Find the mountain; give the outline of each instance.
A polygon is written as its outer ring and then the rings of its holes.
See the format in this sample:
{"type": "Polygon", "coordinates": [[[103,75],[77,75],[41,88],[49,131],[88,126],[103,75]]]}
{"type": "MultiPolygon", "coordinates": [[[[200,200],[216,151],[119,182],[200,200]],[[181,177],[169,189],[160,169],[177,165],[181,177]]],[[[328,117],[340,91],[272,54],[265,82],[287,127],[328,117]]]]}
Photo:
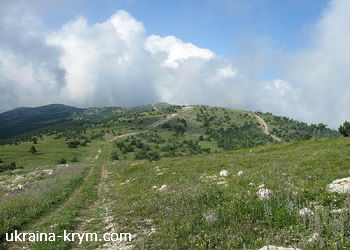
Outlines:
{"type": "Polygon", "coordinates": [[[37,129],[44,128],[56,124],[63,123],[72,119],[72,114],[77,114],[83,112],[83,109],[68,106],[60,104],[52,104],[45,106],[32,108],[24,107],[19,108],[9,111],[0,114],[0,139],[4,139],[37,129]]]}
{"type": "Polygon", "coordinates": [[[328,128],[318,129],[305,123],[267,113],[245,111],[201,105],[187,106],[172,105],[164,103],[131,107],[109,107],[81,109],[58,104],[34,108],[20,108],[0,114],[0,141],[2,138],[2,144],[31,140],[33,136],[39,136],[43,134],[51,134],[68,139],[88,140],[100,136],[115,136],[127,132],[135,132],[135,140],[143,141],[147,147],[153,147],[164,151],[164,156],[172,156],[205,152],[209,150],[215,151],[240,149],[260,145],[297,140],[326,137],[338,137],[339,133],[328,128]],[[88,134],[86,130],[93,131],[94,135],[88,134]],[[185,145],[186,150],[182,149],[185,145]]]}

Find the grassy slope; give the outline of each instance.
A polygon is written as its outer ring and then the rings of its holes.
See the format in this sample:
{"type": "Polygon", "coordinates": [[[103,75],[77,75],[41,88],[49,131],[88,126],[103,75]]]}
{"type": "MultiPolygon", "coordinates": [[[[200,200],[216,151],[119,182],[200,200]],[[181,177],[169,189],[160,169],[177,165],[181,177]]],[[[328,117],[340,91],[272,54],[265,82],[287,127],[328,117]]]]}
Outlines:
{"type": "Polygon", "coordinates": [[[144,241],[138,241],[138,247],[174,249],[191,248],[257,248],[269,243],[277,245],[299,246],[305,249],[333,248],[346,249],[350,247],[349,211],[341,216],[334,216],[328,211],[338,208],[349,208],[349,197],[325,192],[326,185],[335,179],[349,176],[349,141],[345,139],[329,139],[311,142],[307,141],[259,147],[223,154],[162,160],[154,163],[142,163],[134,165],[127,161],[121,163],[116,166],[111,166],[110,170],[115,176],[111,193],[115,202],[114,211],[115,218],[122,231],[138,233],[138,226],[149,227],[144,221],[152,220],[156,231],[144,241]],[[261,183],[274,192],[273,198],[267,202],[258,199],[256,193],[261,183]],[[314,211],[314,216],[304,220],[297,215],[299,210],[307,206],[314,211]],[[321,235],[321,240],[311,244],[304,243],[315,231],[321,235]],[[219,172],[224,169],[229,170],[232,174],[226,178],[219,177],[219,172]],[[167,185],[168,189],[164,192],[157,189],[162,185],[167,185]],[[221,181],[226,181],[227,186],[216,184],[221,181]],[[206,216],[214,218],[207,223],[206,216]],[[242,170],[243,176],[235,175],[242,170]],[[317,204],[323,208],[316,210],[317,204]],[[204,176],[217,176],[211,178],[204,176]]]}

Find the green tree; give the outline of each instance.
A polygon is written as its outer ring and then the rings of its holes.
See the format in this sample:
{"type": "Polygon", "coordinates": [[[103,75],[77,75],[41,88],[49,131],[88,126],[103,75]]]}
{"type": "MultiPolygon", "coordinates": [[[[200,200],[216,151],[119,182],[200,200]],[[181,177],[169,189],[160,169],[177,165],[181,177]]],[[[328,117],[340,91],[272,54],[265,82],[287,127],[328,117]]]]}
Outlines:
{"type": "Polygon", "coordinates": [[[37,150],[33,144],[29,150],[32,154],[38,153],[37,152],[37,150]]]}
{"type": "Polygon", "coordinates": [[[338,128],[338,131],[345,137],[349,137],[350,135],[350,122],[346,121],[338,128]]]}

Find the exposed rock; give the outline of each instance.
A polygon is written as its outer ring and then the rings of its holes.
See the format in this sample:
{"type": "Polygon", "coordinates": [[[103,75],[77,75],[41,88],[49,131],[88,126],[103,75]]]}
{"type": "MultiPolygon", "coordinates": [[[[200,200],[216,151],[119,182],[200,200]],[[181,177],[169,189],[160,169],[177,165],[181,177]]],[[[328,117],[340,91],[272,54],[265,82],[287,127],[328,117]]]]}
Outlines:
{"type": "Polygon", "coordinates": [[[223,181],[215,183],[218,185],[222,185],[226,187],[227,186],[227,182],[226,181],[223,181]]]}
{"type": "Polygon", "coordinates": [[[318,240],[319,238],[319,233],[315,233],[317,232],[313,233],[313,235],[308,239],[308,243],[312,243],[318,240]]]}
{"type": "Polygon", "coordinates": [[[225,177],[226,177],[230,174],[229,173],[227,170],[224,170],[220,171],[220,176],[225,177]]]}
{"type": "Polygon", "coordinates": [[[350,177],[346,178],[345,178],[334,180],[331,184],[327,185],[327,190],[331,192],[335,192],[343,194],[350,193],[350,177]]]}
{"type": "Polygon", "coordinates": [[[341,209],[334,209],[329,212],[332,213],[336,213],[334,214],[346,212],[348,210],[344,208],[341,209]]]}
{"type": "Polygon", "coordinates": [[[164,191],[168,189],[167,185],[162,185],[159,189],[159,191],[164,191]]]}
{"type": "Polygon", "coordinates": [[[51,169],[45,169],[42,171],[46,174],[51,175],[53,174],[53,170],[51,169]]]}
{"type": "Polygon", "coordinates": [[[258,195],[260,199],[269,199],[273,194],[274,193],[270,190],[266,188],[260,188],[258,192],[258,195]]]}
{"type": "Polygon", "coordinates": [[[243,171],[239,171],[237,174],[237,176],[242,176],[243,175],[243,171]]]}
{"type": "Polygon", "coordinates": [[[263,247],[258,250],[300,250],[302,249],[291,247],[293,248],[278,246],[271,245],[267,245],[263,247]]]}
{"type": "Polygon", "coordinates": [[[304,217],[309,216],[314,214],[310,209],[305,207],[306,208],[304,208],[300,210],[299,211],[299,216],[300,216],[304,217]]]}

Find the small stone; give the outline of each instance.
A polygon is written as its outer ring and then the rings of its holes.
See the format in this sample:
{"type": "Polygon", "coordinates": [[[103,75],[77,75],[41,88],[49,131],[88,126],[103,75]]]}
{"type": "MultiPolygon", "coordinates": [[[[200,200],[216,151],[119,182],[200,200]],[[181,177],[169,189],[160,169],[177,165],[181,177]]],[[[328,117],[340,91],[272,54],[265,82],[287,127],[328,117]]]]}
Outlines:
{"type": "Polygon", "coordinates": [[[270,190],[266,188],[261,188],[260,190],[259,188],[258,195],[260,199],[269,199],[273,194],[274,193],[270,190]]]}
{"type": "Polygon", "coordinates": [[[220,171],[220,176],[225,177],[226,177],[230,174],[229,173],[227,170],[224,170],[220,171]]]}
{"type": "Polygon", "coordinates": [[[227,182],[226,181],[223,181],[215,183],[218,185],[222,185],[227,186],[227,182]]]}
{"type": "Polygon", "coordinates": [[[308,239],[308,243],[312,243],[318,240],[319,238],[319,233],[315,233],[317,232],[313,233],[313,235],[308,239]]]}
{"type": "Polygon", "coordinates": [[[314,214],[310,209],[305,207],[306,208],[304,208],[300,210],[299,211],[299,216],[306,217],[304,216],[309,216],[314,214]]]}
{"type": "Polygon", "coordinates": [[[51,169],[47,169],[43,170],[43,172],[49,175],[52,175],[53,174],[53,170],[51,169]]]}
{"type": "Polygon", "coordinates": [[[346,209],[344,208],[342,209],[334,209],[329,212],[333,213],[342,213],[346,211],[346,209]]]}
{"type": "Polygon", "coordinates": [[[301,249],[293,247],[293,248],[278,246],[271,245],[267,245],[263,247],[258,250],[301,250],[301,249]]]}
{"type": "Polygon", "coordinates": [[[242,176],[243,175],[243,171],[239,171],[237,174],[237,176],[242,176]]]}
{"type": "Polygon", "coordinates": [[[167,185],[162,185],[159,189],[159,191],[163,191],[167,190],[167,185]]]}

